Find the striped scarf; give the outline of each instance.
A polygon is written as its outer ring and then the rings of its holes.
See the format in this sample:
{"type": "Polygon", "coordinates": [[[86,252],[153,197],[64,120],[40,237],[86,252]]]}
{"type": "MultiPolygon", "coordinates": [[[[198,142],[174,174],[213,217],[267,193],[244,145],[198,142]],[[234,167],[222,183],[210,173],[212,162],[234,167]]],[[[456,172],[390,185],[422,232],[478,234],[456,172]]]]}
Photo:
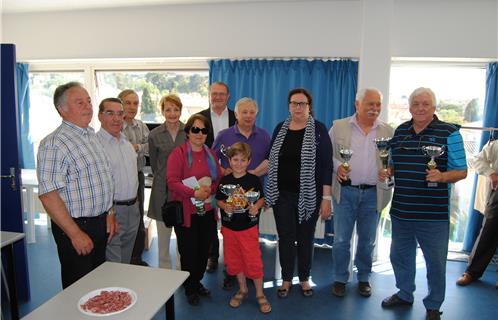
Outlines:
{"type": "MultiPolygon", "coordinates": [[[[301,151],[300,187],[298,206],[298,217],[299,223],[306,221],[312,216],[316,209],[315,161],[316,157],[315,130],[315,120],[310,116],[306,125],[301,151]]],[[[279,197],[278,182],[278,171],[279,153],[288,130],[291,119],[289,117],[284,122],[276,137],[270,152],[269,161],[269,166],[268,181],[265,190],[265,199],[268,206],[274,206],[279,197]]]]}

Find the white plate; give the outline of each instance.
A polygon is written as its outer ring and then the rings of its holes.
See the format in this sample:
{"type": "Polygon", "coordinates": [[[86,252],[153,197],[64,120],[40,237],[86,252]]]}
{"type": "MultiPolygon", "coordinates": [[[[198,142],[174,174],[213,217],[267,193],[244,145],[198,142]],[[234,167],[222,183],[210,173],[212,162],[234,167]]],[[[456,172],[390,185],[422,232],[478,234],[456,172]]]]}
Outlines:
{"type": "Polygon", "coordinates": [[[77,306],[79,311],[86,315],[98,317],[102,317],[114,315],[121,313],[129,309],[136,303],[137,299],[137,294],[132,290],[127,288],[119,287],[105,287],[107,288],[102,288],[94,290],[86,294],[82,297],[80,299],[77,306]],[[86,303],[89,299],[99,295],[102,291],[120,291],[127,292],[132,296],[132,301],[130,305],[123,309],[115,312],[105,313],[107,314],[95,313],[85,310],[80,306],[86,303]]]}

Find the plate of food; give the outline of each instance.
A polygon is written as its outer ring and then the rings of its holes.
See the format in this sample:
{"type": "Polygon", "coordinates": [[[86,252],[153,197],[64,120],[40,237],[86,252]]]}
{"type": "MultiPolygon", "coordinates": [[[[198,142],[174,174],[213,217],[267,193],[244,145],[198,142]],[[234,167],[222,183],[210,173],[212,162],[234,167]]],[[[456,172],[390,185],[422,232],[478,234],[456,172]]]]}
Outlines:
{"type": "Polygon", "coordinates": [[[107,287],[94,290],[82,296],[78,302],[78,308],[83,314],[93,316],[99,317],[115,315],[130,309],[137,301],[137,294],[131,289],[120,287],[107,287]]]}

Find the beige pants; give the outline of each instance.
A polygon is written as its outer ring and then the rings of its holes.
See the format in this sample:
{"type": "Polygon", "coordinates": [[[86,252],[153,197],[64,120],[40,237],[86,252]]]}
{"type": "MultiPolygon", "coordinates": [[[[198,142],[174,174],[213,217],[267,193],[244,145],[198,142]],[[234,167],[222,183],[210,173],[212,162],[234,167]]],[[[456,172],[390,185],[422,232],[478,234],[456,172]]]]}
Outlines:
{"type": "MultiPolygon", "coordinates": [[[[172,263],[170,253],[170,243],[172,228],[167,228],[163,222],[159,220],[156,220],[156,225],[158,237],[158,246],[159,268],[172,269],[172,263]]],[[[176,269],[181,270],[180,263],[180,256],[178,251],[178,247],[176,245],[176,269]]]]}

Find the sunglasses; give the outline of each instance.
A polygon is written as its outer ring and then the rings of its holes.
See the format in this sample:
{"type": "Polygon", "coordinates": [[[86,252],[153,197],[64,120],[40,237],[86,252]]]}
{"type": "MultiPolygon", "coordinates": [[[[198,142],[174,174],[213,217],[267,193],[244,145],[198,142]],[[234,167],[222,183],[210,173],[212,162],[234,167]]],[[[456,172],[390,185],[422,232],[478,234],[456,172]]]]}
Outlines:
{"type": "Polygon", "coordinates": [[[200,131],[203,135],[207,135],[209,131],[208,128],[201,128],[197,127],[193,126],[195,127],[191,127],[190,131],[195,134],[198,134],[200,131]]]}

